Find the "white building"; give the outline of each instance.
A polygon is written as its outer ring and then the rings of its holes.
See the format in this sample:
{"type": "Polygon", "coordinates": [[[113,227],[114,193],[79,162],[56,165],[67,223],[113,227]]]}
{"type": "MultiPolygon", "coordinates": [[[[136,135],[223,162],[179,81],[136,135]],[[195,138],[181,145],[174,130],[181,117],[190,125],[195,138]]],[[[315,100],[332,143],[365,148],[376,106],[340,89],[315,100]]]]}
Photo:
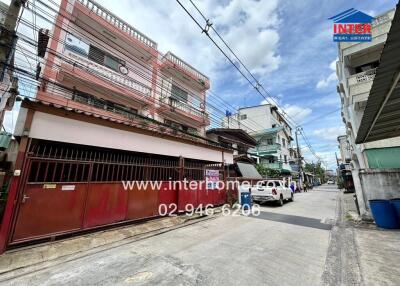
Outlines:
{"type": "Polygon", "coordinates": [[[345,164],[346,162],[351,160],[350,144],[349,143],[346,135],[342,135],[337,138],[339,144],[338,149],[339,147],[340,157],[337,159],[339,159],[341,163],[345,164]]]}
{"type": "MultiPolygon", "coordinates": [[[[346,141],[348,142],[350,154],[341,150],[342,158],[346,159],[348,155],[351,160],[352,172],[357,196],[360,208],[360,211],[363,216],[370,216],[368,201],[371,197],[366,192],[365,187],[360,179],[360,171],[365,169],[396,168],[400,167],[400,163],[394,159],[400,155],[400,137],[359,144],[355,143],[360,125],[380,59],[383,48],[395,13],[395,8],[376,17],[372,24],[372,42],[340,42],[338,45],[338,58],[336,71],[339,81],[337,91],[341,99],[342,107],[342,115],[343,121],[346,127],[346,141]]],[[[342,142],[345,142],[343,137],[342,142]]]]}
{"type": "Polygon", "coordinates": [[[280,170],[289,174],[292,170],[290,163],[294,164],[294,158],[292,158],[290,150],[292,146],[293,137],[291,136],[292,128],[279,111],[277,107],[270,104],[265,104],[256,106],[240,108],[237,113],[225,118],[222,123],[223,127],[228,128],[240,128],[245,130],[258,141],[258,145],[248,151],[254,155],[258,162],[268,168],[280,170]]]}

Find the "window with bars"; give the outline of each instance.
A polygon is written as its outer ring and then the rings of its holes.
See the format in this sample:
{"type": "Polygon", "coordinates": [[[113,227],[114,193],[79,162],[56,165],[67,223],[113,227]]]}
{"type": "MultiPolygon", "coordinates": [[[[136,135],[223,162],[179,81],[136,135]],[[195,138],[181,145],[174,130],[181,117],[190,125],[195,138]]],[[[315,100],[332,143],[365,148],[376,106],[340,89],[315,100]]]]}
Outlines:
{"type": "Polygon", "coordinates": [[[172,85],[171,94],[171,98],[175,100],[183,102],[187,102],[188,100],[188,92],[173,84],[172,85]]]}
{"type": "Polygon", "coordinates": [[[93,61],[99,64],[107,67],[117,72],[120,72],[119,68],[121,67],[119,66],[125,66],[125,61],[121,60],[116,57],[111,55],[99,48],[93,45],[90,45],[88,54],[88,58],[93,61]]]}
{"type": "Polygon", "coordinates": [[[130,119],[134,119],[138,113],[138,110],[136,109],[121,105],[121,104],[114,103],[110,101],[99,98],[96,97],[83,92],[78,91],[74,91],[74,100],[78,102],[93,106],[97,108],[106,110],[114,113],[119,114],[130,119]]]}

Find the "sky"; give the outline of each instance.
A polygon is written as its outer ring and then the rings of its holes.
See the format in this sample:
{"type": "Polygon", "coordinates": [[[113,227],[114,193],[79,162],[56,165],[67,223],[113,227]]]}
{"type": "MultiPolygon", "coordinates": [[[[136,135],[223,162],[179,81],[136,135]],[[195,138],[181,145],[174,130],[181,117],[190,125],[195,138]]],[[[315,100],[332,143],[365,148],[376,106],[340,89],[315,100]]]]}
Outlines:
{"type": "MultiPolygon", "coordinates": [[[[335,62],[337,58],[337,46],[332,40],[332,23],[328,18],[350,8],[355,8],[373,16],[378,15],[395,7],[397,0],[367,0],[363,1],[347,0],[326,1],[322,0],[193,0],[233,50],[245,64],[286,114],[302,127],[313,148],[329,169],[335,169],[335,154],[338,150],[337,136],[344,133],[344,126],[340,116],[340,99],[336,91],[337,81],[335,71],[335,62]]],[[[267,102],[237,71],[223,55],[201,31],[175,0],[98,0],[98,2],[158,43],[158,49],[164,53],[171,51],[208,76],[211,82],[211,89],[207,96],[208,102],[222,111],[214,116],[222,116],[226,109],[233,112],[239,107],[256,105],[267,102]]],[[[305,159],[309,162],[316,162],[317,158],[306,148],[304,141],[300,136],[299,141],[305,159]]],[[[15,124],[18,109],[6,115],[5,124],[6,130],[11,130],[15,124]]],[[[204,21],[188,0],[179,0],[203,26],[204,21]]],[[[23,33],[33,33],[26,28],[23,33]]],[[[258,127],[254,122],[253,130],[258,127]]],[[[216,39],[214,33],[209,34],[216,39]]]]}

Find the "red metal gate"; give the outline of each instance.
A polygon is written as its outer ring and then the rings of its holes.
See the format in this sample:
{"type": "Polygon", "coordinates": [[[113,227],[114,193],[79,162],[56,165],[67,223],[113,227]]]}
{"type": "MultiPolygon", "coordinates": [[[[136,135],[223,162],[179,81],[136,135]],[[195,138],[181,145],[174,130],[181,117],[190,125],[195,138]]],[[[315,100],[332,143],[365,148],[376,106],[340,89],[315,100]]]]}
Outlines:
{"type": "Polygon", "coordinates": [[[84,163],[79,163],[67,161],[61,162],[50,160],[39,160],[31,159],[27,164],[29,172],[24,187],[17,217],[15,230],[11,241],[21,241],[29,239],[69,232],[81,229],[82,225],[82,219],[84,215],[84,208],[88,185],[88,179],[90,168],[90,164],[84,163]],[[60,175],[63,177],[63,183],[58,183],[60,175]]]}
{"type": "Polygon", "coordinates": [[[221,164],[210,165],[206,162],[179,158],[129,152],[38,140],[33,140],[28,150],[23,178],[26,182],[22,182],[14,227],[12,231],[10,243],[17,243],[40,238],[51,237],[58,235],[130,220],[134,220],[158,216],[160,204],[164,205],[164,209],[169,213],[176,210],[185,211],[185,205],[190,204],[195,208],[200,204],[204,205],[209,204],[216,205],[222,203],[219,190],[206,190],[205,185],[195,190],[186,190],[169,183],[173,181],[190,180],[202,181],[206,168],[221,168],[221,164]],[[148,184],[141,187],[135,185],[127,189],[122,182],[143,182],[148,184]]]}

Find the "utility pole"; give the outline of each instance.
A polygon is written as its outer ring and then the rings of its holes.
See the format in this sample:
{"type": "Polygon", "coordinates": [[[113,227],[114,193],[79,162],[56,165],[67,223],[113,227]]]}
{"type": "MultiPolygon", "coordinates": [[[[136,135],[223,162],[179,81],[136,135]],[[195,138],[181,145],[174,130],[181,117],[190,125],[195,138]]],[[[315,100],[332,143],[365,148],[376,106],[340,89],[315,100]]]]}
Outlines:
{"type": "Polygon", "coordinates": [[[295,134],[296,143],[297,149],[297,153],[299,169],[299,183],[301,189],[302,187],[302,165],[299,145],[298,142],[298,135],[297,137],[299,130],[300,132],[300,127],[296,127],[295,134]]]}
{"type": "Polygon", "coordinates": [[[2,26],[0,28],[0,82],[8,86],[6,90],[2,95],[0,99],[0,128],[2,128],[4,118],[5,110],[12,110],[15,99],[18,94],[18,78],[12,76],[12,70],[9,68],[14,66],[13,65],[15,46],[17,41],[16,30],[19,15],[23,6],[27,0],[12,0],[10,4],[2,26]],[[7,73],[7,69],[10,71],[7,73]]]}
{"type": "Polygon", "coordinates": [[[4,74],[7,67],[10,63],[13,56],[13,51],[15,50],[16,38],[17,40],[15,28],[16,29],[18,17],[21,11],[22,6],[25,4],[26,0],[12,0],[9,6],[8,11],[3,24],[4,27],[1,28],[0,41],[0,81],[3,81],[4,74]]]}

